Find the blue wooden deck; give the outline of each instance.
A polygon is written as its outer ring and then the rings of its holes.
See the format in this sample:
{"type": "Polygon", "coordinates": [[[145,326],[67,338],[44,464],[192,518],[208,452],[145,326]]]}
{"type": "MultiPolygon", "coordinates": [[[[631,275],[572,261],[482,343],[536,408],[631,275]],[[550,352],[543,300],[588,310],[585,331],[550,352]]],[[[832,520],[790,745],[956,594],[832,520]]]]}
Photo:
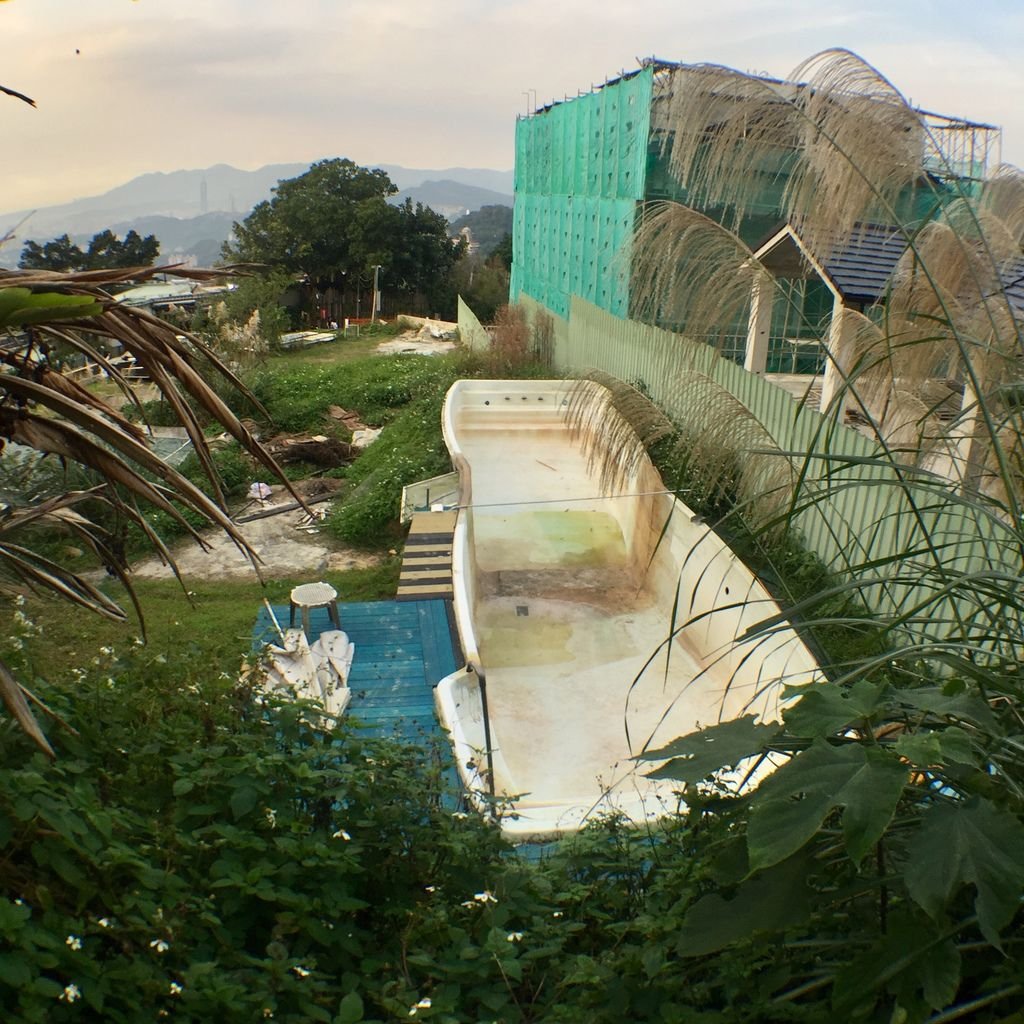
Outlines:
{"type": "MultiPolygon", "coordinates": [[[[348,684],[353,692],[348,714],[364,725],[369,735],[390,736],[417,744],[445,736],[436,718],[432,689],[440,680],[458,668],[445,600],[338,603],[342,627],[356,647],[348,684]]],[[[332,628],[325,607],[311,611],[309,641],[313,643],[322,631],[332,628]]],[[[254,633],[257,644],[277,638],[265,607],[257,618],[254,633]]],[[[273,611],[282,626],[288,625],[288,605],[277,605],[273,611]]]]}

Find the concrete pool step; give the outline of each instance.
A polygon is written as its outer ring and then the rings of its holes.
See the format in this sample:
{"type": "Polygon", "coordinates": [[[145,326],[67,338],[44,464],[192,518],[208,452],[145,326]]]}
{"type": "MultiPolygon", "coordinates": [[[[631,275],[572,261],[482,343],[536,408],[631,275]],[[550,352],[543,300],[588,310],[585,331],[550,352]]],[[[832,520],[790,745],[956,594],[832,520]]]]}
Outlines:
{"type": "Polygon", "coordinates": [[[451,599],[453,595],[451,567],[452,555],[452,541],[457,515],[455,511],[441,512],[420,512],[413,515],[404,550],[396,600],[423,600],[432,598],[451,599]]]}

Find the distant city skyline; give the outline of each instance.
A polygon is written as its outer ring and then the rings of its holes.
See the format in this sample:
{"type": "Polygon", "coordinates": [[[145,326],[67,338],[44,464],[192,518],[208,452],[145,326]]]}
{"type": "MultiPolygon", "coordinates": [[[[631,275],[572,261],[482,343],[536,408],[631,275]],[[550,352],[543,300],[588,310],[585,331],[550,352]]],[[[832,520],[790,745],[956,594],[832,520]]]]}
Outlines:
{"type": "Polygon", "coordinates": [[[216,0],[89,0],[0,0],[0,83],[35,98],[37,109],[0,95],[0,122],[7,158],[0,211],[46,206],[104,192],[142,173],[225,163],[247,169],[337,155],[370,164],[391,163],[411,167],[513,167],[515,117],[533,107],[588,89],[650,55],[688,63],[710,62],[785,77],[801,60],[827,47],[848,47],[870,62],[917,106],[1003,127],[1003,160],[1024,163],[1024,11],[995,0],[978,0],[968,7],[950,0],[864,0],[854,9],[801,0],[722,0],[711,6],[652,0],[612,8],[572,0],[349,0],[216,0]]]}

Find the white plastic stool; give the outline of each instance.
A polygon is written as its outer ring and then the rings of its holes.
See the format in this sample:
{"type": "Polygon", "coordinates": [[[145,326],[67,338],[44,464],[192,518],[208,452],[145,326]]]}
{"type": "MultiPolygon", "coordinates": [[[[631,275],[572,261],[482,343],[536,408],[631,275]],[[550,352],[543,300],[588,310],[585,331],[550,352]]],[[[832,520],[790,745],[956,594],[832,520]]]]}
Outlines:
{"type": "Polygon", "coordinates": [[[337,606],[337,594],[334,588],[325,582],[302,584],[292,589],[290,596],[289,625],[294,626],[296,608],[300,609],[303,627],[308,638],[310,631],[310,609],[326,606],[331,623],[337,629],[341,629],[340,618],[337,606]]]}

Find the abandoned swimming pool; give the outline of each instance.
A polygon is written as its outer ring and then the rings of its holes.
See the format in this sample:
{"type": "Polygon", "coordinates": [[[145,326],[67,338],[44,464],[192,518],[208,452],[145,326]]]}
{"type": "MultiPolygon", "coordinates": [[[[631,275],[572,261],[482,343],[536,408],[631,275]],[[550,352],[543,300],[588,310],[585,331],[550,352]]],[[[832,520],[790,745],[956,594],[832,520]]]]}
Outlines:
{"type": "MultiPolygon", "coordinates": [[[[598,474],[565,420],[570,381],[457,381],[447,396],[443,416],[444,436],[459,476],[459,512],[453,543],[454,611],[467,666],[447,676],[435,690],[439,716],[450,734],[464,783],[478,792],[491,788],[506,801],[501,827],[513,840],[542,839],[577,829],[593,814],[614,810],[636,821],[656,817],[679,807],[672,785],[647,779],[632,757],[707,725],[752,712],[762,721],[778,718],[783,687],[811,683],[819,670],[795,631],[784,627],[754,641],[743,636],[752,625],[779,612],[770,595],[721,539],[666,490],[652,464],[645,459],[613,493],[601,493],[598,474]]],[[[609,399],[600,416],[617,416],[609,399]]]]}

